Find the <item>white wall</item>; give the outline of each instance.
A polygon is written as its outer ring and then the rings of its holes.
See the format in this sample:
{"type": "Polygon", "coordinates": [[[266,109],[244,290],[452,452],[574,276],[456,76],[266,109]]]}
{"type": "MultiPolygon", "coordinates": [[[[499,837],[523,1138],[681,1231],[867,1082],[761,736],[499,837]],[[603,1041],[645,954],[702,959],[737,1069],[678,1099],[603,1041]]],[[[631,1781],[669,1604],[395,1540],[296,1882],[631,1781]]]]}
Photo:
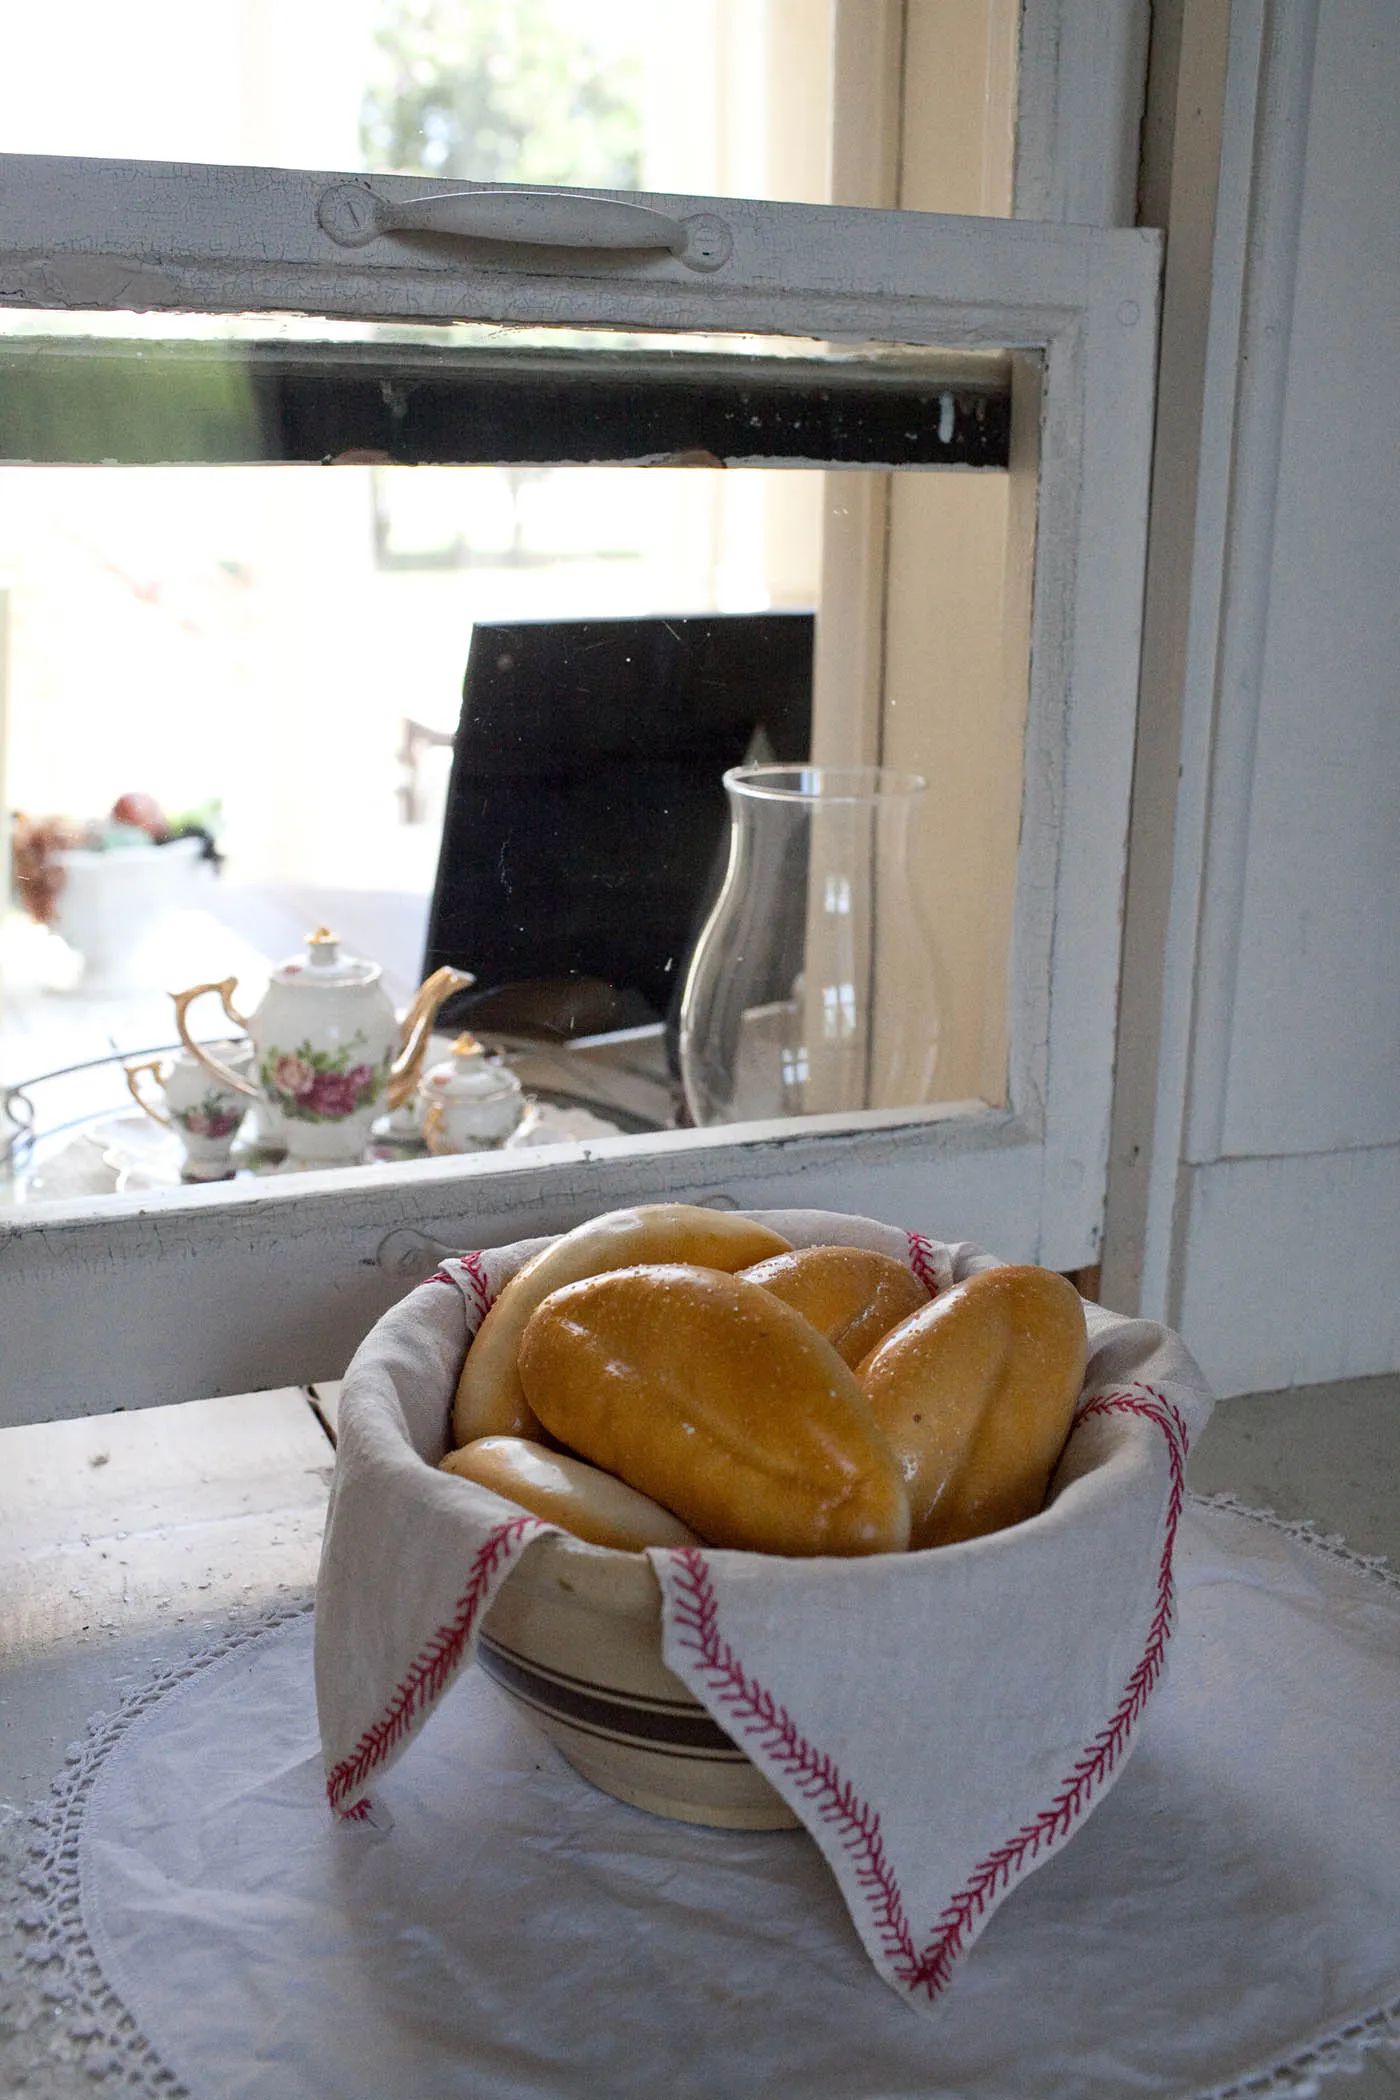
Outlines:
{"type": "MultiPolygon", "coordinates": [[[[1139,786],[1175,803],[1159,986],[1160,1022],[1151,1117],[1119,1117],[1120,1195],[1135,1143],[1153,1148],[1139,1252],[1143,1309],[1178,1325],[1222,1394],[1378,1372],[1400,1367],[1400,723],[1400,406],[1393,383],[1400,319],[1400,127],[1400,10],[1384,0],[1233,0],[1223,58],[1218,192],[1201,251],[1203,388],[1191,475],[1181,475],[1177,516],[1158,516],[1158,560],[1190,524],[1180,640],[1180,734],[1168,770],[1139,786]]],[[[1209,130],[1179,111],[1175,192],[1215,179],[1209,130]]],[[[1145,822],[1138,822],[1137,906],[1129,905],[1129,954],[1151,934],[1145,822]]],[[[1168,702],[1168,642],[1159,631],[1143,705],[1168,702]]],[[[1132,1257],[1132,1219],[1120,1208],[1113,1280],[1121,1292],[1132,1257]]],[[[1192,413],[1163,383],[1163,429],[1192,413]]],[[[1159,474],[1172,475],[1171,453],[1159,445],[1159,474]]]]}

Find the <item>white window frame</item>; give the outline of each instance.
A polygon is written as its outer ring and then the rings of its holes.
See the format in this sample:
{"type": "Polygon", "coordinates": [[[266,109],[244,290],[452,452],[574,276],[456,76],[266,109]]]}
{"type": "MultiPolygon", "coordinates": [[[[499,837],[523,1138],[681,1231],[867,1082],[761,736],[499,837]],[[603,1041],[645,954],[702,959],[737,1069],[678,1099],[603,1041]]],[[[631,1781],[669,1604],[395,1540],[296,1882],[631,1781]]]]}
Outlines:
{"type": "Polygon", "coordinates": [[[78,1413],[335,1375],[369,1322],[412,1281],[417,1249],[500,1241],[563,1227],[603,1207],[666,1196],[750,1206],[821,1205],[871,1213],[944,1237],[980,1238],[1006,1256],[1072,1269],[1097,1259],[1104,1202],[1149,475],[1160,238],[1155,232],[653,195],[639,200],[676,219],[719,221],[720,266],[698,269],[670,252],[644,258],[522,249],[406,250],[391,237],[348,248],[322,230],[330,193],[368,189],[385,200],[474,185],[283,171],[0,155],[0,307],[307,315],[757,334],[1011,350],[1019,354],[1011,475],[1035,569],[1028,593],[1030,672],[1009,1007],[1009,1106],[991,1111],[978,1104],[608,1140],[541,1154],[435,1161],[97,1202],[61,1212],[12,1209],[0,1219],[0,1419],[78,1413]]]}

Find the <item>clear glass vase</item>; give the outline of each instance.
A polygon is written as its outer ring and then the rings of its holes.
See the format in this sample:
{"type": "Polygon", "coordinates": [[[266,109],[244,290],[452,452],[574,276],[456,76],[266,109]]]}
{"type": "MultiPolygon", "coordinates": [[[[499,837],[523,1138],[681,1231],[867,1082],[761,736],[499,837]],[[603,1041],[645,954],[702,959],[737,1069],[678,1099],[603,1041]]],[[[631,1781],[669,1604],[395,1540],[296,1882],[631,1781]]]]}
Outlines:
{"type": "Polygon", "coordinates": [[[909,846],[928,791],[923,777],[879,768],[760,765],[734,768],[724,775],[732,822],[725,882],[695,947],[683,992],[679,1033],[680,1068],[689,1116],[697,1126],[810,1114],[917,1105],[932,1098],[938,1043],[935,953],[910,888],[909,846]]]}

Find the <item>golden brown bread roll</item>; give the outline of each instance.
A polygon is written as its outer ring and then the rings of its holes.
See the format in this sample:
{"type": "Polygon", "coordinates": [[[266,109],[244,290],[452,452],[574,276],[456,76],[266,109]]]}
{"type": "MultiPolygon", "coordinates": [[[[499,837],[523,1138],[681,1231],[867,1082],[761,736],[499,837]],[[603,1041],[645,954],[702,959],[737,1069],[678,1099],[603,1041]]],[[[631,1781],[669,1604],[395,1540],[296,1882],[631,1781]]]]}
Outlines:
{"type": "Polygon", "coordinates": [[[1038,1512],[1066,1437],[1085,1373],[1087,1340],[1082,1300],[1071,1284],[1053,1272],[1032,1266],[1005,1266],[979,1273],[935,1299],[883,1339],[861,1368],[861,1380],[872,1414],[898,1455],[911,1503],[911,1545],[917,1549],[974,1537],[1023,1520],[1038,1512]]]}
{"type": "Polygon", "coordinates": [[[649,1546],[680,1546],[698,1543],[696,1535],[671,1512],[612,1475],[567,1455],[553,1452],[532,1441],[511,1436],[491,1436],[449,1453],[441,1462],[441,1469],[489,1488],[528,1511],[560,1526],[582,1540],[623,1551],[640,1551],[649,1546]]]}
{"type": "Polygon", "coordinates": [[[909,1268],[888,1254],[843,1246],[814,1246],[777,1255],[740,1272],[749,1280],[764,1287],[808,1319],[827,1338],[848,1366],[855,1370],[886,1333],[929,1301],[929,1292],[909,1268]]]}
{"type": "Polygon", "coordinates": [[[561,1441],[678,1514],[710,1544],[790,1555],[853,1555],[903,1550],[908,1538],[908,1500],[894,1455],[872,1420],[857,1378],[807,1320],[755,1283],[708,1268],[650,1264],[601,1274],[553,1292],[532,1315],[520,1346],[519,1367],[525,1393],[540,1421],[561,1441]]]}
{"type": "Polygon", "coordinates": [[[600,1273],[640,1263],[681,1261],[732,1272],[790,1247],[780,1234],[736,1214],[683,1204],[657,1204],[617,1210],[592,1219],[552,1243],[518,1270],[489,1310],[466,1355],[453,1404],[453,1438],[458,1447],[495,1433],[536,1438],[540,1427],[525,1398],[516,1367],[520,1339],[535,1308],[555,1289],[600,1273]]]}

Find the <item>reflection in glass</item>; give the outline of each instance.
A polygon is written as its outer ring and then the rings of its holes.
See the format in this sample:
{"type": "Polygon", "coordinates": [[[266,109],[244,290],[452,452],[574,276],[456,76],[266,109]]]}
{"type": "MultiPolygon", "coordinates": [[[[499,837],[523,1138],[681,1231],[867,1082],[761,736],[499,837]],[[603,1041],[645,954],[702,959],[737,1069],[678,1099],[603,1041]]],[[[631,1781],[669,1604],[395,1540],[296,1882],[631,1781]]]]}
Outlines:
{"type": "Polygon", "coordinates": [[[1003,355],[731,337],[705,342],[554,333],[194,319],[183,342],[171,317],[11,314],[0,319],[0,615],[10,628],[5,807],[33,818],[61,853],[139,851],[117,805],[158,803],[165,837],[198,830],[210,843],[149,941],[123,932],[119,985],[27,888],[0,929],[0,1085],[39,1078],[35,1193],[82,1195],[165,1184],[148,1152],[167,1136],[128,1100],[120,1061],[169,1052],[172,986],[232,976],[254,990],[322,922],[379,964],[400,1007],[425,973],[454,763],[480,771],[469,862],[481,879],[451,957],[497,999],[479,1025],[538,1106],[533,1140],[625,1134],[714,1119],[1004,1098],[1006,993],[1025,698],[1025,656],[1002,647],[1007,535],[1008,362],[1003,355]],[[769,888],[798,951],[770,996],[777,1065],[684,1104],[679,1071],[679,983],[725,864],[725,767],[778,760],[812,771],[876,758],[930,778],[928,823],[910,826],[908,882],[930,911],[946,998],[884,887],[872,910],[859,869],[805,847],[769,888]],[[782,624],[806,628],[801,715],[775,733],[780,683],[752,635],[782,624]],[[503,684],[487,762],[465,739],[468,663],[486,662],[503,684]],[[611,946],[594,959],[572,951],[588,893],[611,946]],[[691,869],[685,907],[660,929],[668,869],[691,869]],[[706,831],[691,822],[679,780],[704,771],[706,831]],[[558,870],[557,894],[535,896],[527,846],[558,870]],[[94,1134],[80,1182],[68,1153],[78,1131],[94,1134]],[[568,788],[598,813],[592,827],[563,812],[568,788]],[[727,636],[723,679],[699,643],[727,636]],[[637,746],[647,723],[658,740],[644,777],[637,746]],[[701,734],[717,713],[727,722],[722,751],[701,734]],[[552,628],[560,646],[542,663],[534,646],[552,628]]]}

